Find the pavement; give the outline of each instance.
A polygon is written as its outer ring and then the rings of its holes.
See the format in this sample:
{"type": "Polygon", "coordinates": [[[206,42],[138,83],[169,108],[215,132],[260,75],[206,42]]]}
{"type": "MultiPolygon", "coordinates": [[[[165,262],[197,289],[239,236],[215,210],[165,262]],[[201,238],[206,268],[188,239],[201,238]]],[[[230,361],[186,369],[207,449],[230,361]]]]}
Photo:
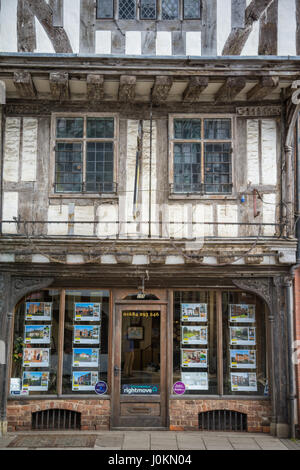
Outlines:
{"type": "Polygon", "coordinates": [[[205,432],[137,431],[123,431],[90,432],[84,431],[61,432],[57,431],[47,432],[28,432],[10,433],[0,438],[0,450],[83,450],[128,451],[139,450],[162,451],[167,450],[178,451],[189,450],[193,451],[210,450],[214,451],[219,450],[300,450],[300,440],[280,439],[267,434],[222,432],[205,432]],[[47,443],[55,442],[55,448],[47,447],[47,443]],[[23,445],[16,448],[15,443],[23,445]],[[7,447],[11,444],[15,447],[7,447]],[[88,447],[83,446],[86,442],[88,447]]]}

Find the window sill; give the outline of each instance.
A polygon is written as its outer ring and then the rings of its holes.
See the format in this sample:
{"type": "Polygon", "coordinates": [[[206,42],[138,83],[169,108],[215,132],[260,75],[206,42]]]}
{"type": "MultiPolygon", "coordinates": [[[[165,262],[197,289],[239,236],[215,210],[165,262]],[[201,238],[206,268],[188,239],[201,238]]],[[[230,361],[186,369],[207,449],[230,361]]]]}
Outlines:
{"type": "Polygon", "coordinates": [[[53,193],[49,195],[49,199],[95,199],[108,200],[112,200],[114,201],[119,199],[118,195],[114,193],[113,194],[105,193],[101,194],[95,193],[84,194],[80,193],[53,193]]]}
{"type": "Polygon", "coordinates": [[[9,395],[8,400],[9,401],[18,401],[41,400],[73,400],[71,399],[78,400],[99,400],[106,399],[110,400],[111,399],[110,395],[105,394],[103,395],[99,395],[95,394],[87,395],[82,394],[82,395],[75,395],[70,394],[62,395],[37,395],[29,396],[31,395],[23,396],[17,396],[9,395]]]}
{"type": "Polygon", "coordinates": [[[232,200],[236,201],[238,199],[238,195],[236,194],[230,194],[226,195],[222,194],[216,195],[218,194],[212,195],[214,194],[203,194],[205,195],[197,194],[180,194],[170,193],[169,196],[169,200],[232,200]]]}
{"type": "Polygon", "coordinates": [[[170,395],[170,400],[247,400],[252,401],[257,400],[268,401],[272,400],[270,399],[272,398],[261,395],[255,395],[257,396],[251,395],[208,395],[202,394],[204,395],[170,395]]]}

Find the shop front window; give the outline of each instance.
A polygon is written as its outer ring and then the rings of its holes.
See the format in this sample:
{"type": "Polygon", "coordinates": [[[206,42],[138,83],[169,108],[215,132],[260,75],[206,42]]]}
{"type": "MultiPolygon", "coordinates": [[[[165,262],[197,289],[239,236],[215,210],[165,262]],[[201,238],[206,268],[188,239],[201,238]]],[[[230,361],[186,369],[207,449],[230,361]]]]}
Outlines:
{"type": "Polygon", "coordinates": [[[102,380],[107,384],[108,376],[108,340],[110,291],[92,290],[77,290],[51,289],[30,294],[17,306],[14,321],[14,337],[10,389],[11,396],[25,395],[82,394],[95,394],[95,385],[102,380]]]}
{"type": "MultiPolygon", "coordinates": [[[[268,395],[268,384],[266,362],[266,344],[265,305],[257,296],[243,292],[231,291],[224,292],[210,290],[208,291],[190,291],[174,292],[173,364],[173,384],[181,383],[180,391],[187,395],[268,395]]],[[[176,394],[176,385],[174,389],[176,394]]]]}

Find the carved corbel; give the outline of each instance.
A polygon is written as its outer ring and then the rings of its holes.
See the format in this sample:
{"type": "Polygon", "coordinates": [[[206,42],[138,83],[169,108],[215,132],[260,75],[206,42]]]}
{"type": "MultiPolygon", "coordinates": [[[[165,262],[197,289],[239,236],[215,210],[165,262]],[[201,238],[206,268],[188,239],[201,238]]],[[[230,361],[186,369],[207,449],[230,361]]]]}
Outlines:
{"type": "Polygon", "coordinates": [[[266,302],[270,312],[272,311],[272,283],[271,278],[234,278],[232,281],[235,286],[247,292],[256,294],[260,297],[266,302]]]}
{"type": "Polygon", "coordinates": [[[26,277],[22,278],[18,277],[12,279],[11,284],[11,292],[8,306],[10,311],[12,311],[15,305],[27,294],[35,290],[39,290],[48,287],[53,283],[54,279],[49,277],[45,278],[32,277],[28,278],[26,277]]]}

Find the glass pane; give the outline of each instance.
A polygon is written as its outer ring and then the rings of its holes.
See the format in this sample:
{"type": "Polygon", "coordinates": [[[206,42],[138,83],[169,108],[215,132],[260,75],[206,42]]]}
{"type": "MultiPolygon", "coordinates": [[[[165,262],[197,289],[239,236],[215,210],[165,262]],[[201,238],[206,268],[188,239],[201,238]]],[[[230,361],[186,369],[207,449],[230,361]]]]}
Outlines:
{"type": "Polygon", "coordinates": [[[141,0],[141,19],[156,19],[156,0],[141,0]]]}
{"type": "Polygon", "coordinates": [[[135,19],[136,5],[135,0],[119,0],[119,19],[135,19]]]}
{"type": "Polygon", "coordinates": [[[60,294],[58,290],[46,290],[30,294],[22,301],[17,308],[14,323],[14,338],[12,362],[11,387],[11,391],[13,395],[27,394],[31,395],[50,394],[56,394],[58,355],[57,347],[58,341],[59,317],[59,306],[60,294]]]}
{"type": "Polygon", "coordinates": [[[242,292],[223,292],[222,297],[223,327],[223,347],[224,381],[224,395],[263,395],[267,393],[266,350],[265,309],[264,302],[255,295],[242,292]]]}
{"type": "Polygon", "coordinates": [[[173,20],[178,18],[179,16],[179,9],[178,0],[162,0],[162,19],[165,20],[173,20]]]}
{"type": "Polygon", "coordinates": [[[160,393],[160,311],[122,311],[122,334],[121,357],[121,394],[128,395],[156,395],[160,393]]]}
{"type": "Polygon", "coordinates": [[[86,185],[86,192],[113,192],[113,167],[114,163],[113,158],[113,142],[87,142],[87,147],[86,185]]]}
{"type": "Polygon", "coordinates": [[[112,118],[88,118],[87,121],[87,138],[113,138],[114,136],[114,119],[112,118]]]}
{"type": "Polygon", "coordinates": [[[104,19],[114,18],[114,11],[113,0],[97,0],[97,18],[104,19]]]}
{"type": "Polygon", "coordinates": [[[108,336],[109,314],[109,291],[85,290],[66,290],[65,317],[64,346],[63,377],[63,393],[66,394],[90,394],[95,395],[95,391],[94,386],[99,380],[107,382],[108,362],[108,336]]]}
{"type": "Polygon", "coordinates": [[[184,18],[187,19],[196,19],[200,18],[200,0],[184,0],[184,18]]]}
{"type": "Polygon", "coordinates": [[[205,179],[205,193],[231,193],[232,189],[231,164],[231,143],[219,143],[217,144],[204,144],[204,157],[205,165],[204,163],[205,179]]]}
{"type": "Polygon", "coordinates": [[[82,143],[72,143],[60,142],[56,144],[56,153],[55,176],[55,192],[82,192],[82,143]]]}
{"type": "Polygon", "coordinates": [[[226,140],[231,139],[231,120],[229,119],[205,119],[204,122],[204,137],[205,139],[214,140],[214,139],[219,140],[226,140]]]}
{"type": "Polygon", "coordinates": [[[174,146],[174,192],[178,193],[189,192],[201,192],[201,145],[192,143],[176,143],[174,146]]]}
{"type": "Polygon", "coordinates": [[[173,356],[173,384],[177,382],[183,382],[186,388],[185,395],[202,394],[218,394],[217,375],[217,336],[216,313],[216,306],[215,293],[212,291],[199,291],[181,292],[174,292],[173,356]]]}
{"type": "Polygon", "coordinates": [[[83,136],[83,128],[84,122],[83,118],[57,118],[57,125],[56,134],[57,138],[82,138],[83,136]]]}
{"type": "Polygon", "coordinates": [[[177,139],[200,139],[201,137],[201,120],[199,119],[174,119],[174,138],[177,139]]]}

